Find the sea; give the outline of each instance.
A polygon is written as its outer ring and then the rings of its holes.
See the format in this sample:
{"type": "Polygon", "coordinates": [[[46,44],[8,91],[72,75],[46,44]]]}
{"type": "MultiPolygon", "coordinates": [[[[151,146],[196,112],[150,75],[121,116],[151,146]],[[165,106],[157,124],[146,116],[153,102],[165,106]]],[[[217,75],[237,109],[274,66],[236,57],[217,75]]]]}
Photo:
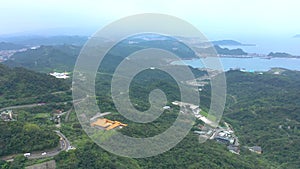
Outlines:
{"type": "MultiPolygon", "coordinates": [[[[224,71],[227,71],[231,69],[242,69],[249,72],[260,71],[267,71],[273,68],[284,68],[286,69],[300,71],[300,58],[273,58],[269,59],[256,57],[248,58],[241,58],[223,57],[218,59],[218,60],[222,67],[224,71]]],[[[195,68],[205,68],[203,61],[205,64],[205,60],[209,59],[208,57],[206,58],[201,59],[183,60],[177,61],[173,61],[172,64],[177,65],[188,65],[195,68]]]]}
{"type": "MultiPolygon", "coordinates": [[[[291,70],[295,70],[300,71],[300,38],[294,38],[286,36],[286,37],[267,38],[263,37],[260,39],[254,38],[253,41],[249,40],[244,42],[251,44],[256,44],[252,46],[220,46],[223,48],[233,49],[240,48],[251,55],[252,54],[257,54],[261,55],[266,56],[271,52],[285,52],[298,57],[299,58],[274,58],[268,59],[268,57],[254,57],[244,58],[224,57],[218,58],[222,66],[224,71],[227,71],[231,69],[243,69],[250,72],[255,71],[267,71],[273,68],[283,68],[291,70]]],[[[194,59],[190,60],[175,61],[171,63],[176,64],[182,65],[183,64],[191,66],[197,68],[205,68],[202,63],[201,59],[194,59]]],[[[209,58],[204,58],[205,61],[209,60],[209,58]]]]}

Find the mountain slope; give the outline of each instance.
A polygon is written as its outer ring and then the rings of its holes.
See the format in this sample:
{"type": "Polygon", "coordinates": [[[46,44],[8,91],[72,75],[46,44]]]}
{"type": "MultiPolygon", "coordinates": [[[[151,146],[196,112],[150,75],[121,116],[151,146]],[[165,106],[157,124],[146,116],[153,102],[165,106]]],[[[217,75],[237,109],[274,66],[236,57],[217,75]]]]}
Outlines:
{"type": "Polygon", "coordinates": [[[227,82],[228,96],[229,100],[234,100],[230,105],[229,103],[224,114],[226,120],[228,120],[237,130],[239,138],[243,145],[248,146],[258,145],[262,147],[264,152],[261,156],[268,159],[282,168],[299,168],[300,164],[299,159],[300,153],[300,146],[299,142],[300,138],[300,108],[299,104],[300,100],[300,79],[300,72],[285,70],[281,70],[280,75],[274,75],[272,71],[263,74],[245,73],[234,71],[227,72],[227,82]]]}
{"type": "Polygon", "coordinates": [[[54,77],[44,74],[38,73],[21,68],[10,69],[0,64],[0,96],[2,97],[9,98],[26,97],[35,96],[44,93],[48,93],[61,90],[65,90],[68,89],[66,83],[61,80],[55,79],[54,77]]]}
{"type": "Polygon", "coordinates": [[[10,60],[9,60],[3,63],[11,67],[22,67],[36,71],[42,72],[63,71],[72,71],[76,60],[78,55],[81,48],[77,46],[69,45],[63,45],[59,46],[42,46],[39,48],[35,49],[31,49],[24,52],[20,52],[13,55],[10,60]]]}
{"type": "MultiPolygon", "coordinates": [[[[81,50],[81,46],[78,46],[67,44],[63,45],[49,46],[41,46],[40,48],[28,50],[24,52],[19,52],[15,54],[8,60],[3,63],[11,67],[25,67],[25,68],[40,72],[67,71],[72,71],[74,67],[77,58],[81,50]]],[[[196,57],[194,51],[190,49],[184,44],[180,42],[173,38],[162,36],[153,36],[153,35],[147,38],[138,36],[126,39],[121,42],[117,45],[112,48],[107,55],[103,61],[103,69],[110,71],[112,67],[114,67],[120,63],[125,57],[137,51],[148,48],[156,48],[168,51],[178,56],[183,59],[191,59],[196,57]]],[[[233,49],[223,48],[216,45],[214,47],[217,53],[221,55],[246,55],[248,54],[241,49],[233,49]]],[[[204,54],[211,52],[211,48],[199,48],[204,54]]]]}
{"type": "Polygon", "coordinates": [[[15,50],[25,48],[25,46],[11,43],[4,42],[0,42],[0,50],[15,50]]]}

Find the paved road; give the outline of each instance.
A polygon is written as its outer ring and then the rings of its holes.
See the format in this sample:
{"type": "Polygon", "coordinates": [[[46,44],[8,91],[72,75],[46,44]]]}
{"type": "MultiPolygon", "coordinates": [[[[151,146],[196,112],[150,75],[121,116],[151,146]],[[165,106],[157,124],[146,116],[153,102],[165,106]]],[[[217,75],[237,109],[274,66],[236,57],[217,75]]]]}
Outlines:
{"type": "Polygon", "coordinates": [[[34,104],[20,105],[16,106],[12,106],[1,108],[0,111],[6,110],[9,109],[14,109],[25,108],[29,108],[39,106],[45,105],[41,103],[36,103],[34,104]]]}
{"type": "MultiPolygon", "coordinates": [[[[61,138],[60,141],[60,147],[58,147],[49,151],[49,150],[44,151],[32,152],[31,151],[31,155],[27,158],[30,159],[36,159],[41,158],[52,157],[58,154],[62,151],[66,151],[70,147],[70,143],[66,137],[59,131],[55,130],[57,131],[53,131],[61,138]],[[46,152],[46,154],[44,155],[41,154],[44,152],[46,152]]],[[[9,156],[3,157],[0,159],[7,161],[13,161],[15,155],[11,155],[9,156]]]]}
{"type": "Polygon", "coordinates": [[[38,152],[35,152],[31,153],[31,155],[27,158],[30,159],[35,159],[48,157],[52,157],[58,154],[62,151],[66,151],[70,146],[70,142],[68,140],[61,132],[56,130],[57,131],[55,131],[57,135],[61,138],[60,141],[60,147],[56,149],[49,151],[47,153],[47,150],[45,155],[43,155],[41,154],[45,151],[38,152]]]}
{"type": "MultiPolygon", "coordinates": [[[[52,150],[35,152],[31,152],[31,155],[27,158],[30,159],[34,159],[48,157],[52,157],[58,154],[59,154],[60,151],[66,151],[70,147],[70,143],[66,137],[59,131],[55,130],[56,134],[61,138],[60,141],[60,147],[57,148],[52,150]],[[41,154],[45,152],[47,153],[43,155],[41,154]]],[[[5,107],[0,109],[0,112],[5,110],[12,109],[28,108],[46,105],[48,103],[37,103],[33,104],[21,105],[5,107]]],[[[1,157],[2,160],[11,161],[13,161],[13,158],[16,156],[14,155],[8,155],[10,156],[1,157]]],[[[82,101],[86,99],[88,96],[87,97],[82,99],[72,100],[73,104],[77,104],[82,101]]],[[[67,113],[67,116],[65,120],[67,121],[72,108],[68,111],[64,113],[67,113]]],[[[61,102],[55,104],[60,104],[68,102],[69,101],[64,101],[66,102],[61,102]]]]}
{"type": "Polygon", "coordinates": [[[52,104],[54,103],[58,105],[59,104],[64,104],[68,102],[73,102],[71,103],[76,104],[81,101],[85,99],[84,97],[84,99],[72,100],[61,102],[56,102],[58,103],[53,102],[47,103],[36,103],[30,104],[20,105],[12,106],[1,108],[0,107],[0,111],[2,111],[12,109],[28,108],[40,106],[43,106],[48,104],[52,104]]]}

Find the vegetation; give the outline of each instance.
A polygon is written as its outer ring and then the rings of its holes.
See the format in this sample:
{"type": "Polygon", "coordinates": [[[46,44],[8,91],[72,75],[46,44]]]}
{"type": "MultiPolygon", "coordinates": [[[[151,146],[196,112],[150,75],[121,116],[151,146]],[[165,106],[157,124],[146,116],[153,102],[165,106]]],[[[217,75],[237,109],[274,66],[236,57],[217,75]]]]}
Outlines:
{"type": "MultiPolygon", "coordinates": [[[[74,67],[77,58],[82,47],[74,45],[67,43],[62,45],[46,46],[42,45],[40,48],[34,49],[30,49],[24,52],[20,52],[16,53],[8,60],[3,63],[11,67],[22,67],[36,71],[41,72],[47,73],[55,71],[72,71],[74,67]]],[[[193,50],[192,50],[184,44],[171,37],[163,36],[149,40],[145,40],[141,37],[137,36],[132,37],[124,40],[119,43],[110,50],[101,64],[102,64],[101,71],[108,72],[112,73],[117,65],[127,56],[139,50],[149,48],[149,47],[161,49],[168,51],[184,59],[188,59],[195,58],[196,56],[193,50]],[[161,38],[166,38],[162,41],[161,38]]],[[[246,55],[248,54],[241,49],[235,49],[221,48],[219,45],[214,46],[217,53],[223,55],[246,55]]],[[[205,48],[200,50],[205,53],[211,51],[211,48],[205,48]]]]}
{"type": "Polygon", "coordinates": [[[69,96],[64,93],[59,93],[55,94],[55,92],[62,91],[67,91],[70,87],[65,81],[57,79],[49,75],[38,73],[22,68],[17,68],[11,69],[1,64],[0,65],[0,108],[5,107],[12,105],[27,104],[32,103],[45,102],[58,101],[71,100],[69,96]]]}
{"type": "Polygon", "coordinates": [[[238,49],[234,49],[222,48],[218,46],[214,46],[214,47],[216,50],[218,54],[225,55],[246,55],[248,54],[241,49],[239,47],[238,49]]]}
{"type": "Polygon", "coordinates": [[[20,52],[16,53],[12,56],[10,60],[5,61],[4,64],[5,64],[11,67],[23,67],[35,71],[47,73],[55,71],[72,71],[74,66],[81,47],[76,46],[72,45],[60,45],[56,46],[42,46],[36,49],[30,49],[24,52],[20,52]]]}
{"type": "MultiPolygon", "coordinates": [[[[224,145],[211,141],[199,145],[196,135],[191,133],[179,144],[169,151],[161,155],[144,159],[130,159],[116,156],[105,151],[91,142],[89,138],[85,135],[73,111],[69,121],[62,124],[61,131],[69,138],[77,149],[72,151],[60,153],[55,159],[59,168],[93,168],[97,167],[106,168],[148,168],[225,168],[269,168],[273,167],[290,168],[295,168],[300,165],[296,159],[299,157],[299,146],[297,142],[299,138],[299,108],[297,104],[299,101],[297,89],[300,87],[299,72],[282,70],[280,75],[275,75],[271,72],[262,74],[231,71],[227,73],[228,100],[224,115],[224,119],[232,125],[236,131],[242,145],[248,146],[261,145],[264,152],[261,156],[242,148],[240,156],[230,153],[224,145]]],[[[11,143],[16,143],[13,139],[18,138],[17,148],[12,144],[1,149],[2,154],[7,154],[35,149],[42,149],[49,145],[56,146],[57,135],[50,131],[52,124],[46,112],[50,112],[55,109],[67,109],[71,107],[53,107],[48,105],[18,111],[19,122],[3,123],[1,127],[6,134],[0,134],[11,143]],[[41,143],[31,142],[25,139],[34,138],[41,143]],[[26,133],[38,133],[26,137],[26,133]],[[7,137],[8,134],[17,137],[7,137]],[[26,143],[28,145],[19,145],[26,143]]],[[[112,76],[107,73],[99,73],[96,85],[97,99],[104,110],[114,112],[106,118],[121,121],[130,125],[120,130],[124,134],[135,137],[149,137],[162,132],[172,124],[177,116],[178,109],[172,106],[172,110],[166,111],[156,120],[148,124],[132,123],[117,113],[110,97],[110,81],[112,76]]],[[[143,110],[150,106],[147,99],[148,92],[155,88],[159,88],[165,92],[169,102],[178,99],[177,85],[165,72],[158,71],[144,71],[137,75],[131,85],[132,92],[130,93],[131,99],[136,108],[143,110]]],[[[201,105],[204,112],[208,111],[210,100],[210,86],[208,85],[201,91],[201,105]]],[[[206,74],[193,68],[192,71],[200,76],[206,74]]],[[[2,162],[2,166],[13,165],[2,162]]],[[[12,70],[5,67],[1,69],[12,70]]]]}
{"type": "MultiPolygon", "coordinates": [[[[242,146],[251,146],[258,145],[263,148],[263,154],[259,155],[249,151],[246,147],[242,147],[240,155],[232,154],[227,150],[225,145],[212,141],[200,144],[196,135],[191,131],[183,141],[169,151],[154,157],[139,159],[131,159],[117,156],[104,150],[92,142],[82,129],[74,111],[71,111],[70,117],[61,124],[61,130],[77,149],[66,152],[62,152],[54,158],[57,163],[57,168],[299,168],[300,147],[299,143],[300,135],[299,99],[300,91],[300,72],[281,69],[280,74],[275,74],[271,71],[261,74],[236,71],[230,71],[226,73],[227,81],[227,101],[223,119],[232,125],[239,139],[242,146]]],[[[58,109],[66,111],[72,108],[71,100],[70,81],[58,80],[45,74],[38,73],[21,68],[10,69],[0,64],[0,103],[1,107],[26,103],[46,102],[46,105],[16,110],[18,121],[0,122],[0,156],[31,151],[48,149],[58,145],[58,137],[52,130],[56,128],[52,112],[58,109]]],[[[110,83],[113,71],[126,55],[151,44],[150,42],[142,41],[140,46],[132,46],[123,51],[125,46],[114,47],[100,67],[96,81],[96,92],[97,100],[102,111],[111,111],[107,118],[120,121],[129,125],[119,131],[131,137],[151,137],[164,131],[172,125],[179,112],[178,107],[173,106],[169,103],[180,98],[178,86],[172,77],[160,70],[147,70],[140,73],[134,78],[131,84],[129,94],[132,102],[136,109],[143,111],[149,108],[150,104],[148,98],[149,92],[157,88],[165,92],[168,103],[172,108],[163,112],[161,116],[153,122],[146,124],[133,123],[119,114],[114,106],[111,96],[110,83]]],[[[43,46],[38,49],[29,51],[26,55],[32,57],[23,57],[24,53],[15,56],[14,64],[18,62],[19,66],[27,67],[39,71],[59,70],[64,68],[71,69],[76,59],[79,47],[64,45],[62,46],[43,46]],[[53,61],[61,61],[62,66],[52,63],[61,63],[53,61]],[[40,59],[36,67],[34,62],[40,59]]],[[[200,95],[202,113],[206,114],[210,106],[210,84],[203,88],[200,95]]],[[[8,162],[0,161],[0,168],[24,168],[28,160],[21,155],[16,157],[14,162],[8,162]]],[[[207,73],[191,68],[197,78],[207,73]]],[[[227,50],[227,54],[241,54],[241,51],[234,52],[227,50]]],[[[170,48],[169,44],[165,44],[164,48],[170,48]]],[[[66,120],[66,114],[61,118],[66,120]]],[[[161,46],[159,41],[154,42],[161,46]]]]}
{"type": "Polygon", "coordinates": [[[211,43],[215,45],[224,46],[256,46],[253,44],[244,44],[240,42],[233,40],[221,40],[217,41],[212,41],[211,43]]]}
{"type": "MultiPolygon", "coordinates": [[[[169,151],[157,156],[143,159],[134,159],[122,158],[105,151],[99,147],[88,141],[87,137],[82,135],[79,128],[75,127],[78,122],[75,117],[74,119],[63,126],[63,131],[68,132],[67,137],[71,137],[76,140],[77,149],[69,153],[62,153],[55,158],[58,164],[58,168],[67,168],[71,166],[77,168],[93,168],[97,167],[106,168],[270,168],[274,166],[271,161],[267,160],[263,155],[259,156],[254,153],[250,153],[247,149],[243,149],[240,156],[230,153],[225,146],[213,141],[209,141],[204,144],[200,144],[196,135],[191,132],[184,140],[175,147],[169,151]],[[84,158],[80,154],[85,154],[84,158]],[[127,160],[127,164],[122,162],[127,160]],[[121,162],[122,167],[118,166],[121,162]]],[[[113,111],[113,113],[105,117],[114,120],[118,120],[130,125],[120,130],[123,134],[134,137],[150,137],[162,132],[172,125],[177,116],[178,109],[173,106],[172,110],[166,111],[156,120],[147,124],[142,124],[130,122],[118,113],[113,106],[112,101],[108,99],[110,96],[108,81],[112,78],[107,74],[99,74],[96,87],[97,95],[101,108],[104,111],[113,111]]],[[[132,103],[136,106],[137,109],[143,110],[150,106],[146,99],[148,96],[146,93],[157,87],[166,92],[167,97],[170,101],[178,98],[177,92],[177,86],[168,75],[160,71],[146,71],[137,75],[131,84],[133,91],[130,95],[132,103]]],[[[209,93],[206,89],[202,92],[209,98],[209,93]]],[[[192,70],[201,74],[201,72],[194,69],[192,70]]]]}
{"type": "Polygon", "coordinates": [[[58,136],[52,131],[44,127],[41,127],[35,124],[29,123],[17,122],[19,121],[11,122],[5,122],[1,121],[0,124],[1,129],[0,134],[0,156],[7,155],[22,153],[30,152],[32,151],[43,150],[55,147],[58,145],[58,136]]]}
{"type": "MultiPolygon", "coordinates": [[[[64,110],[70,109],[71,105],[60,103],[71,100],[70,92],[68,92],[69,86],[67,83],[45,74],[38,73],[21,68],[16,68],[12,69],[0,64],[0,102],[1,108],[23,104],[42,103],[42,102],[47,103],[47,105],[30,108],[16,109],[13,110],[15,121],[2,121],[0,118],[0,156],[6,155],[10,155],[35,151],[40,151],[58,146],[59,138],[53,131],[54,122],[50,120],[52,117],[52,111],[57,109],[64,110]]],[[[23,156],[22,154],[20,158],[16,157],[13,163],[1,163],[0,168],[23,168],[24,164],[23,156]]]]}
{"type": "Polygon", "coordinates": [[[299,114],[300,110],[299,102],[300,72],[285,70],[279,75],[275,75],[268,73],[263,74],[243,73],[236,71],[227,72],[228,94],[235,99],[225,112],[225,119],[229,121],[238,132],[239,138],[243,145],[251,146],[256,145],[260,145],[263,149],[264,152],[262,156],[284,168],[298,168],[300,164],[298,159],[300,155],[300,146],[298,141],[300,138],[300,118],[299,114]]]}
{"type": "Polygon", "coordinates": [[[15,50],[25,48],[25,46],[11,43],[4,42],[0,42],[0,50],[15,50]]]}
{"type": "Polygon", "coordinates": [[[274,53],[272,52],[268,54],[268,56],[275,57],[294,57],[292,55],[287,53],[281,52],[276,52],[274,53]]]}

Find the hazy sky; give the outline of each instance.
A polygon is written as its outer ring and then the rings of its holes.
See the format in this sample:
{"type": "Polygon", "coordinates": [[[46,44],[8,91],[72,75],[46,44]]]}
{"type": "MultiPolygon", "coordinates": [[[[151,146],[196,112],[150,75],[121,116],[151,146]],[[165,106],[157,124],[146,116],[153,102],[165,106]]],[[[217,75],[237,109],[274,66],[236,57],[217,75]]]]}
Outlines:
{"type": "Polygon", "coordinates": [[[300,14],[299,10],[300,4],[300,0],[204,0],[124,0],[30,0],[0,0],[0,19],[1,23],[0,30],[0,34],[6,34],[53,28],[69,28],[81,30],[89,30],[92,32],[115,20],[129,15],[148,12],[161,13],[172,15],[186,20],[194,25],[207,36],[213,38],[224,38],[247,37],[272,36],[290,36],[300,33],[300,14]]]}

